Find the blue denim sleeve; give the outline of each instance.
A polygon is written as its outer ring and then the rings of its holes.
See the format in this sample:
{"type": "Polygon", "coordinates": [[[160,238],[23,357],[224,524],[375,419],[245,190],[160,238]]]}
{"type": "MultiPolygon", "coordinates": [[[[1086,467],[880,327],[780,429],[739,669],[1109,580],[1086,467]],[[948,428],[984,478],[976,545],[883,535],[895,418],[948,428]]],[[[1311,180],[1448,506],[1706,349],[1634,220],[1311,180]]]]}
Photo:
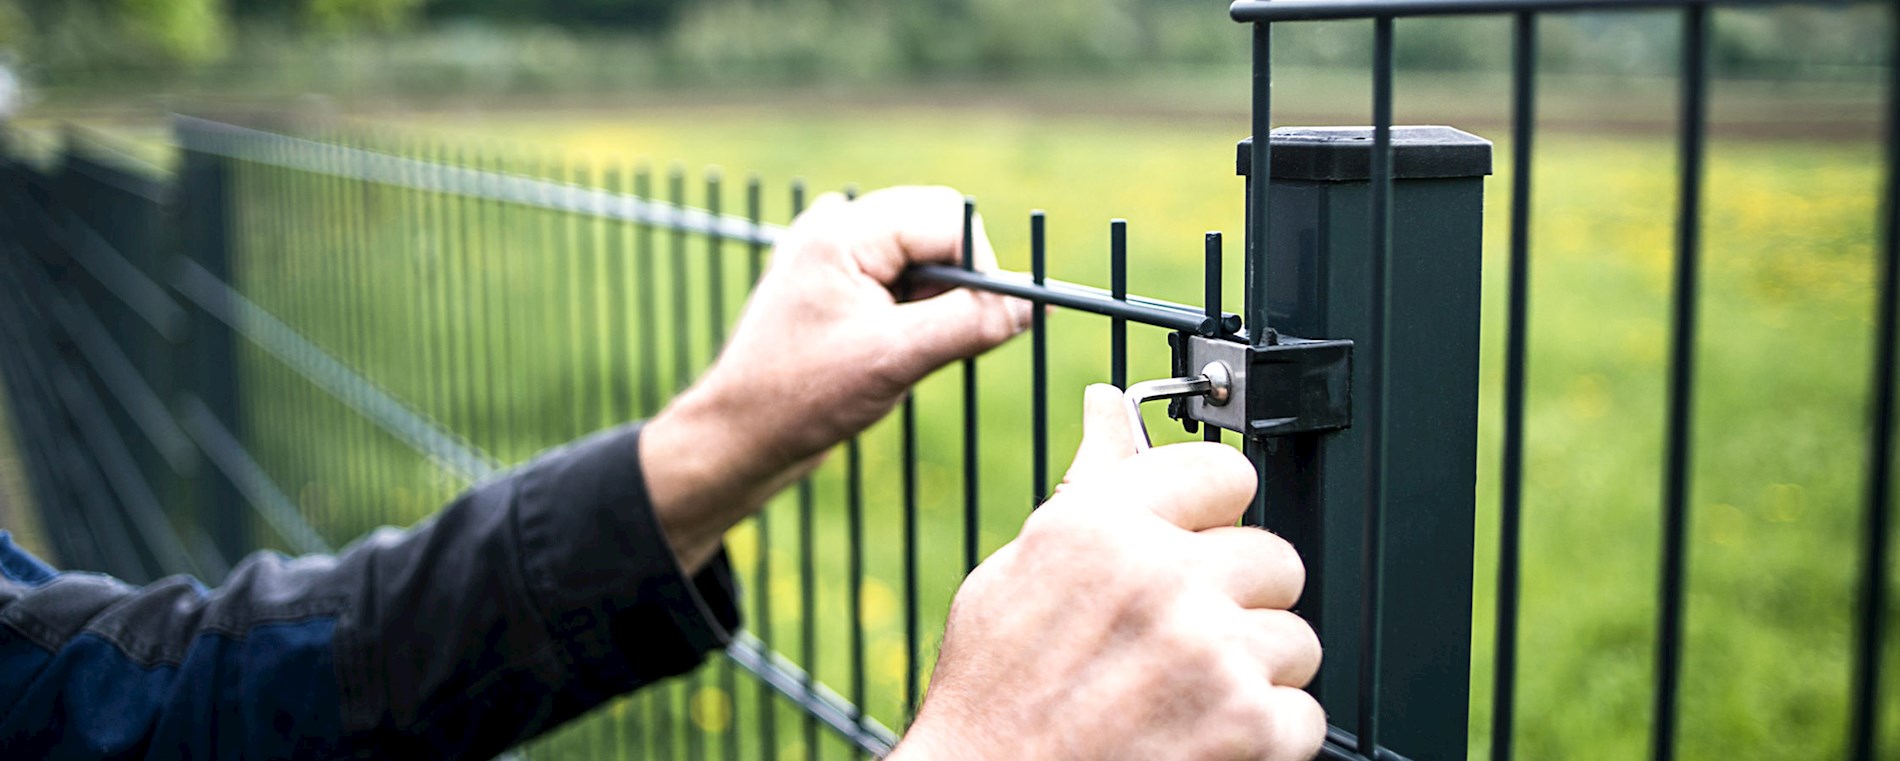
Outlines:
{"type": "Polygon", "coordinates": [[[0,536],[0,747],[20,758],[185,758],[490,757],[644,684],[688,670],[725,642],[738,623],[732,577],[723,555],[691,579],[680,570],[650,509],[637,457],[638,427],[631,426],[595,436],[474,489],[413,530],[381,530],[334,557],[252,556],[214,591],[179,576],[138,589],[96,574],[56,572],[0,536]]]}

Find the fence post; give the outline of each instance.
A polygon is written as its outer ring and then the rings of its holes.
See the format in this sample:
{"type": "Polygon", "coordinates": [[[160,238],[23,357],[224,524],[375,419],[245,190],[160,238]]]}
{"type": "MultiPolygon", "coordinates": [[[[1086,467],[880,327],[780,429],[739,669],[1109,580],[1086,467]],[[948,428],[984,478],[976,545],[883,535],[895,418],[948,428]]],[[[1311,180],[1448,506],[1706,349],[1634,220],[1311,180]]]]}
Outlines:
{"type": "MultiPolygon", "coordinates": [[[[176,140],[181,149],[174,202],[179,224],[179,256],[196,264],[224,283],[232,283],[230,224],[229,218],[232,160],[209,149],[207,141],[220,139],[178,124],[176,140]]],[[[243,440],[235,332],[211,313],[195,305],[189,307],[191,325],[176,365],[180,394],[195,396],[239,442],[243,440]]],[[[202,521],[220,554],[233,563],[256,546],[244,497],[232,482],[212,468],[199,468],[195,475],[193,489],[198,521],[202,521]]]]}
{"type": "MultiPolygon", "coordinates": [[[[161,399],[172,399],[176,393],[173,364],[178,358],[178,343],[187,332],[182,311],[161,309],[153,302],[133,303],[139,282],[166,283],[172,251],[163,245],[170,185],[157,175],[143,173],[108,145],[96,143],[69,127],[59,173],[53,178],[60,212],[48,224],[63,225],[62,239],[69,255],[91,257],[99,271],[87,272],[69,268],[67,280],[137,373],[137,377],[161,399]]],[[[139,427],[119,404],[112,404],[112,415],[161,507],[171,516],[186,509],[188,480],[198,464],[188,441],[153,441],[137,433],[139,427]]]]}
{"type": "MultiPolygon", "coordinates": [[[[1361,436],[1369,424],[1383,425],[1391,456],[1384,478],[1386,499],[1381,745],[1414,758],[1465,758],[1469,691],[1483,177],[1491,172],[1491,143],[1449,127],[1393,127],[1392,248],[1388,417],[1374,423],[1365,404],[1355,404],[1350,430],[1261,441],[1267,525],[1299,547],[1309,567],[1309,585],[1300,609],[1317,628],[1329,654],[1315,690],[1335,725],[1356,726],[1360,634],[1360,543],[1367,472],[1361,436]]],[[[1307,338],[1353,339],[1358,353],[1369,352],[1368,305],[1370,128],[1283,128],[1272,131],[1267,213],[1272,220],[1255,266],[1268,277],[1265,294],[1270,325],[1280,333],[1307,338]]],[[[1251,182],[1251,139],[1241,142],[1237,170],[1251,182]]],[[[1363,396],[1365,374],[1354,373],[1354,398],[1363,396]]]]}

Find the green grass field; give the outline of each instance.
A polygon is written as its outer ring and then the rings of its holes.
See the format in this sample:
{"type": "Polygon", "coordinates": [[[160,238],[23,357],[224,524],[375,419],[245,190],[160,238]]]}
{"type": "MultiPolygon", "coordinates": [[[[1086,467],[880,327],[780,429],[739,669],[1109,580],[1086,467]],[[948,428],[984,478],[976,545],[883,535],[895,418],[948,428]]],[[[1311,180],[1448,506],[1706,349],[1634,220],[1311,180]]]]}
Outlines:
{"type": "MultiPolygon", "coordinates": [[[[1833,758],[1843,754],[1861,509],[1879,154],[1870,142],[1723,136],[1710,147],[1696,421],[1682,757],[1713,759],[1833,758]]],[[[1544,135],[1537,148],[1520,687],[1519,756],[1538,759],[1640,758],[1647,746],[1657,598],[1664,391],[1676,156],[1663,133],[1600,135],[1565,131],[1544,135]]],[[[1197,300],[1201,232],[1230,233],[1227,304],[1239,304],[1240,184],[1231,171],[1241,120],[1045,114],[951,103],[878,109],[669,104],[579,114],[410,115],[407,126],[463,146],[540,146],[604,168],[642,157],[760,174],[773,189],[800,175],[815,189],[943,182],[977,196],[1005,268],[1026,269],[1027,211],[1048,210],[1052,278],[1106,284],[1108,218],[1129,218],[1131,291],[1191,303],[1197,300]]],[[[491,259],[464,270],[426,260],[430,233],[308,240],[255,228],[246,289],[375,378],[511,461],[612,418],[579,399],[601,375],[608,310],[628,295],[587,277],[603,259],[539,257],[543,244],[593,234],[552,216],[502,211],[492,218],[491,259]],[[467,325],[497,326],[521,347],[499,380],[442,381],[493,358],[465,345],[467,325]],[[363,288],[352,308],[384,320],[350,338],[320,320],[339,283],[363,288]],[[501,398],[530,425],[511,434],[485,424],[468,399],[501,398]],[[481,285],[436,301],[407,299],[415,285],[462,273],[481,285]],[[596,282],[596,300],[576,308],[561,295],[565,283],[596,282]],[[385,252],[342,266],[325,257],[333,251],[385,252]]],[[[383,521],[414,521],[454,488],[428,463],[355,423],[311,429],[312,421],[345,417],[260,356],[247,356],[258,452],[334,540],[383,521]]],[[[1473,757],[1484,757],[1488,734],[1509,163],[1503,143],[1488,191],[1472,722],[1473,757]]],[[[865,435],[867,709],[886,724],[900,724],[904,658],[898,510],[898,433],[888,421],[865,435]]],[[[1031,504],[1027,340],[981,360],[983,547],[1006,543],[1031,504]]],[[[921,386],[924,630],[934,638],[960,571],[960,422],[954,370],[921,386]]],[[[642,717],[679,703],[701,727],[756,726],[756,688],[740,679],[736,708],[717,677],[701,676],[682,686],[622,702],[540,744],[555,757],[643,757],[642,717]]],[[[817,674],[841,690],[850,680],[840,457],[817,476],[817,674]]],[[[1063,313],[1051,318],[1053,471],[1059,474],[1078,435],[1079,388],[1108,376],[1105,320],[1063,313]]],[[[768,511],[773,582],[747,604],[768,598],[777,649],[800,653],[795,506],[783,498],[768,511]]],[[[1163,376],[1168,356],[1161,332],[1137,329],[1131,337],[1131,378],[1163,376]]],[[[688,322],[689,368],[704,363],[712,337],[703,314],[688,322]]],[[[752,578],[759,533],[748,526],[732,537],[741,574],[752,578]]],[[[794,712],[776,712],[785,757],[802,757],[794,712]]],[[[1900,700],[1888,700],[1882,724],[1889,748],[1900,742],[1900,700]]],[[[261,210],[298,208],[260,184],[261,210]]],[[[653,373],[670,380],[678,371],[668,342],[653,373]]],[[[417,208],[372,203],[380,216],[401,220],[417,208]]],[[[768,216],[784,220],[785,193],[768,193],[768,216]]],[[[688,294],[710,289],[696,267],[688,294]]],[[[662,316],[680,294],[661,288],[662,316]]]]}
{"type": "MultiPolygon", "coordinates": [[[[1720,139],[1711,147],[1695,451],[1682,752],[1685,758],[1832,758],[1843,752],[1864,455],[1878,153],[1867,143],[1720,139]]],[[[1644,754],[1648,735],[1660,526],[1661,450],[1676,158],[1666,137],[1552,134],[1538,146],[1519,743],[1524,758],[1632,758],[1644,754]]],[[[757,171],[774,181],[802,172],[817,187],[939,181],[977,195],[1006,267],[1026,267],[1024,214],[1032,207],[1049,210],[1054,277],[1105,283],[1106,219],[1131,219],[1131,281],[1141,293],[1191,302],[1198,280],[1198,233],[1217,228],[1239,235],[1239,184],[1230,172],[1234,129],[1219,125],[1028,116],[947,108],[808,114],[787,120],[753,109],[653,109],[547,126],[509,118],[478,124],[424,123],[432,129],[557,145],[584,157],[653,156],[757,171]]],[[[1480,757],[1488,736],[1506,214],[1509,152],[1500,144],[1498,175],[1489,186],[1476,628],[1472,738],[1480,757]]],[[[983,361],[985,547],[1005,542],[1027,504],[1026,345],[1018,343],[983,361]]],[[[874,508],[869,526],[871,682],[875,694],[895,693],[903,667],[895,602],[894,432],[880,428],[866,448],[874,508]]],[[[924,385],[928,566],[936,568],[923,609],[934,626],[954,579],[957,502],[954,374],[924,385]]],[[[1106,376],[1102,321],[1067,314],[1054,321],[1058,461],[1076,437],[1076,389],[1106,376]]],[[[1159,334],[1135,334],[1133,378],[1163,374],[1166,354],[1159,334]]],[[[841,518],[834,508],[822,514],[820,552],[832,573],[842,572],[841,518]]],[[[819,673],[839,684],[848,675],[841,632],[821,636],[819,673]]],[[[772,556],[780,569],[793,560],[788,507],[779,506],[772,556]]],[[[841,588],[819,593],[826,632],[845,616],[841,588]]],[[[1883,721],[1890,743],[1900,732],[1900,705],[1890,702],[1883,721]]],[[[835,464],[820,481],[821,503],[836,505],[835,464]]],[[[774,607],[773,621],[790,628],[795,610],[774,607]]],[[[872,701],[873,715],[895,717],[897,705],[872,701]]]]}

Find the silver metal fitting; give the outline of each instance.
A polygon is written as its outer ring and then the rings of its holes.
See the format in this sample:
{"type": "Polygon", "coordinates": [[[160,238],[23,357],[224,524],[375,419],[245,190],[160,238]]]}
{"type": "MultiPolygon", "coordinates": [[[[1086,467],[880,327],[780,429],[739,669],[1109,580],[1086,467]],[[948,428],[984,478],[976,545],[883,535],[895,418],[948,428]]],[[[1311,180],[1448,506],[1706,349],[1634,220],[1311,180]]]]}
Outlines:
{"type": "Polygon", "coordinates": [[[1132,384],[1124,391],[1123,400],[1134,434],[1134,445],[1137,452],[1145,451],[1152,446],[1140,409],[1142,402],[1182,397],[1202,397],[1215,406],[1225,405],[1232,397],[1232,372],[1223,362],[1209,362],[1198,375],[1145,381],[1132,384]]]}

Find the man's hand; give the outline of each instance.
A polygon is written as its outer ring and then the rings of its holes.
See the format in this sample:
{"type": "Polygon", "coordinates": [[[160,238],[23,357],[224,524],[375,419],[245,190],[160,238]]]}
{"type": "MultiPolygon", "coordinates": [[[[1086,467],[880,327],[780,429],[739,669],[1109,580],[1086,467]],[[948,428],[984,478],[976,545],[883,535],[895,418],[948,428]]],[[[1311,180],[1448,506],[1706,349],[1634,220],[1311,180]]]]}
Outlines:
{"type": "MultiPolygon", "coordinates": [[[[711,556],[725,531],[815,464],[822,453],[888,414],[913,384],[946,363],[983,352],[1021,332],[1030,323],[1030,302],[967,289],[950,290],[901,304],[892,288],[911,263],[958,263],[962,246],[962,196],[949,188],[882,189],[850,202],[835,193],[821,196],[778,241],[771,264],[718,359],[702,378],[646,426],[639,445],[655,510],[685,568],[693,572],[711,556]]],[[[994,270],[996,258],[979,220],[974,225],[974,253],[978,269],[994,270]]]]}
{"type": "Polygon", "coordinates": [[[1292,546],[1264,530],[1234,526],[1255,491],[1254,471],[1237,452],[1216,443],[1164,446],[1136,456],[1117,390],[1095,385],[1087,392],[1084,439],[1062,489],[1028,519],[1020,536],[971,573],[954,600],[940,658],[920,715],[893,757],[898,761],[1017,759],[1305,759],[1315,755],[1325,736],[1322,708],[1303,690],[1320,665],[1320,644],[1305,620],[1288,611],[1303,587],[1304,569],[1292,546]]]}

